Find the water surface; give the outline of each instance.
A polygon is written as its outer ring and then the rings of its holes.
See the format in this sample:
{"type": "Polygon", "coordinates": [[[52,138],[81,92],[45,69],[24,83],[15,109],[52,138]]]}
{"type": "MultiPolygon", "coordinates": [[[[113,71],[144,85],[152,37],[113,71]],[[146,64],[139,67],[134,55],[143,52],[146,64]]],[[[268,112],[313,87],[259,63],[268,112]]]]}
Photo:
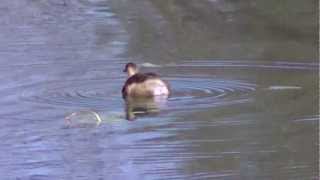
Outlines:
{"type": "Polygon", "coordinates": [[[216,0],[200,1],[196,0],[184,1],[72,0],[50,1],[32,0],[3,1],[0,6],[0,60],[1,76],[0,143],[0,176],[7,179],[204,179],[318,179],[318,139],[319,109],[318,86],[317,1],[304,2],[296,0],[276,1],[253,1],[239,2],[216,0]],[[141,65],[141,70],[160,73],[171,85],[173,94],[166,100],[124,102],[121,96],[121,89],[126,77],[121,71],[129,60],[141,65]],[[126,120],[128,110],[136,112],[134,120],[126,120]],[[98,113],[101,123],[97,117],[93,112],[98,113]]]}

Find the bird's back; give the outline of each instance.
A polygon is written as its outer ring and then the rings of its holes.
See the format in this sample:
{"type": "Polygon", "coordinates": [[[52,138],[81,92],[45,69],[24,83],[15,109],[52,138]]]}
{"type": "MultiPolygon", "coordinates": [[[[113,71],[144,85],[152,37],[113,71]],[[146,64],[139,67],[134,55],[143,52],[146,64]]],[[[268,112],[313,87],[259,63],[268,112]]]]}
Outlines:
{"type": "Polygon", "coordinates": [[[169,95],[169,88],[167,83],[161,80],[159,76],[157,74],[153,73],[138,73],[128,78],[124,85],[122,90],[122,94],[124,98],[128,96],[149,97],[160,95],[169,95]]]}

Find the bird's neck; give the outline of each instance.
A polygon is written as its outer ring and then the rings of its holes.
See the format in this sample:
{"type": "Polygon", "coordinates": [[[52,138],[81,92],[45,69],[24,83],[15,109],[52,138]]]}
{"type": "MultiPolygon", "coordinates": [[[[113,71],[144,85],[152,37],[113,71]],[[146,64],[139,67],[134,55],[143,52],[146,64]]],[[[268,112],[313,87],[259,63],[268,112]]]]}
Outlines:
{"type": "Polygon", "coordinates": [[[133,69],[128,69],[128,77],[130,77],[138,73],[138,71],[133,69]]]}

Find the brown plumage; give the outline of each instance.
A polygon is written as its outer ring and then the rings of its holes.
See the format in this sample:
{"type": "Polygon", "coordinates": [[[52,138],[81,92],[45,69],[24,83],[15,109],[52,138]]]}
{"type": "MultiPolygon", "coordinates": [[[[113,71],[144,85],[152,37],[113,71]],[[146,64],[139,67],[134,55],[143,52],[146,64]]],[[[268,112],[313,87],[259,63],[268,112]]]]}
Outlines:
{"type": "Polygon", "coordinates": [[[169,87],[168,83],[160,79],[160,78],[157,74],[153,73],[139,73],[138,70],[137,66],[133,63],[128,63],[125,68],[123,72],[127,72],[129,77],[126,81],[122,89],[122,95],[124,99],[128,96],[137,97],[150,97],[158,95],[164,95],[168,96],[170,93],[169,87]]]}

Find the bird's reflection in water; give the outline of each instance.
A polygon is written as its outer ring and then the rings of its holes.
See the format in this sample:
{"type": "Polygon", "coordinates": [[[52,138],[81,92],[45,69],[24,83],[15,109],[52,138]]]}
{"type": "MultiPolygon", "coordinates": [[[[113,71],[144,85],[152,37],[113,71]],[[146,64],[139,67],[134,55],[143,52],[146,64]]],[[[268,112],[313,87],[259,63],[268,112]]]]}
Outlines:
{"type": "Polygon", "coordinates": [[[126,119],[129,120],[134,120],[138,117],[154,115],[158,115],[161,110],[162,109],[166,107],[167,101],[168,96],[157,96],[153,97],[127,97],[125,101],[126,101],[125,107],[126,119]]]}

